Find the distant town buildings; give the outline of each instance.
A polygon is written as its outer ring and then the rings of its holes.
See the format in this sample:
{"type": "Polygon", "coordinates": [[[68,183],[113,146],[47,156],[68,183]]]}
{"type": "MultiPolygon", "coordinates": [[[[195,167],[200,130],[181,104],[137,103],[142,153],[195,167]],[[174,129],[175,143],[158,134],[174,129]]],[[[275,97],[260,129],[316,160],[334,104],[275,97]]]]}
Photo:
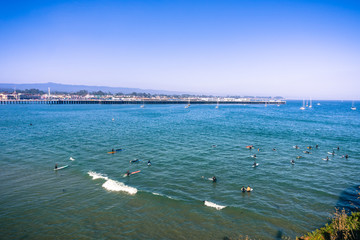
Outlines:
{"type": "Polygon", "coordinates": [[[3,101],[12,100],[10,101],[23,100],[30,100],[34,101],[41,100],[87,100],[85,101],[97,100],[128,101],[143,101],[147,102],[156,101],[180,101],[201,102],[238,102],[261,101],[276,102],[283,99],[280,97],[258,97],[248,96],[244,97],[236,96],[229,97],[209,96],[182,95],[158,95],[154,94],[154,95],[143,93],[119,94],[113,94],[100,92],[89,93],[85,91],[80,91],[77,93],[62,93],[52,92],[50,96],[50,90],[48,93],[42,92],[36,89],[30,89],[32,90],[13,92],[0,92],[0,100],[3,101]]]}

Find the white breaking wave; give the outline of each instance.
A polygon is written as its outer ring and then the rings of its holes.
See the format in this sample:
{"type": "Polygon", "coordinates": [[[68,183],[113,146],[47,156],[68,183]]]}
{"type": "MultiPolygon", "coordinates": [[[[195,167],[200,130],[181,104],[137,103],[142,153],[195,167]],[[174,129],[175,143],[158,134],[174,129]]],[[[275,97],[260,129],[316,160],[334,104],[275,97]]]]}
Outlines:
{"type": "Polygon", "coordinates": [[[217,205],[217,204],[207,201],[204,201],[204,203],[206,206],[216,208],[218,210],[220,210],[226,207],[226,206],[217,205]]]}
{"type": "Polygon", "coordinates": [[[132,187],[130,187],[121,182],[116,181],[108,178],[106,175],[100,173],[92,172],[94,171],[89,171],[88,174],[94,179],[92,180],[99,179],[103,179],[107,181],[101,186],[104,188],[108,190],[109,191],[121,191],[126,192],[132,195],[136,194],[137,193],[137,189],[132,187]]]}
{"type": "Polygon", "coordinates": [[[110,191],[121,191],[126,192],[132,195],[133,195],[137,193],[137,189],[132,187],[130,187],[124,184],[124,183],[109,179],[101,186],[110,191]]]}
{"type": "Polygon", "coordinates": [[[91,171],[88,172],[89,176],[90,176],[94,179],[92,180],[99,179],[103,179],[108,180],[109,178],[105,175],[101,174],[91,171]]]}

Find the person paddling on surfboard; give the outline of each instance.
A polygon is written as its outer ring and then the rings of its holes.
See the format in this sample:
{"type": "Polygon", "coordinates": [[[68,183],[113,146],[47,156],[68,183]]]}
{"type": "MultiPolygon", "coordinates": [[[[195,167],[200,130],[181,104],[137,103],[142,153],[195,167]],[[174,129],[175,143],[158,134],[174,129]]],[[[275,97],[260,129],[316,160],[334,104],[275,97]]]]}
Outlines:
{"type": "Polygon", "coordinates": [[[129,170],[127,170],[126,175],[126,176],[130,176],[130,174],[129,170]]]}

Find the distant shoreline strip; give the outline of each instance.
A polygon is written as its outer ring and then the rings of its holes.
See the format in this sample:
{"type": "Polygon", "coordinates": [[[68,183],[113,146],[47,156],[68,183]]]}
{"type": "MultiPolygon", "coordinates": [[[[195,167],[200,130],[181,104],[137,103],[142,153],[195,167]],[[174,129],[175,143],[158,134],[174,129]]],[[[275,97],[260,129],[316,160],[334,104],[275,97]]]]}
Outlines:
{"type": "MultiPolygon", "coordinates": [[[[77,104],[181,104],[185,105],[188,104],[188,101],[180,101],[176,100],[172,101],[171,100],[165,101],[132,101],[110,100],[0,100],[0,104],[47,104],[54,105],[77,104]]],[[[279,105],[286,104],[286,101],[219,101],[221,102],[213,101],[192,101],[191,104],[194,105],[203,105],[207,104],[212,105],[221,104],[225,105],[238,104],[242,105],[253,104],[259,104],[266,105],[264,104],[275,105],[279,105]]]]}

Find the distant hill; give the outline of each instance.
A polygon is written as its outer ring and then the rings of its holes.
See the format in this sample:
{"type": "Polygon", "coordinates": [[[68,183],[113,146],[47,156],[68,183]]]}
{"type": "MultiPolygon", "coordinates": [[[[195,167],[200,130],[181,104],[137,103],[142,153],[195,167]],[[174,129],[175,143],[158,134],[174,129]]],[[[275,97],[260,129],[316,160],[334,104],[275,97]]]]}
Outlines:
{"type": "Polygon", "coordinates": [[[62,92],[76,92],[81,90],[85,90],[89,92],[98,91],[109,92],[113,94],[121,92],[121,93],[128,94],[134,92],[140,93],[161,94],[173,95],[180,94],[184,94],[183,92],[179,92],[162,90],[143,89],[135,88],[110,87],[104,86],[98,86],[76,85],[71,85],[61,84],[49,82],[50,83],[18,84],[0,83],[0,90],[5,91],[13,90],[15,88],[19,90],[32,89],[32,88],[41,90],[42,91],[47,92],[49,87],[50,87],[51,92],[57,91],[62,92]]]}

